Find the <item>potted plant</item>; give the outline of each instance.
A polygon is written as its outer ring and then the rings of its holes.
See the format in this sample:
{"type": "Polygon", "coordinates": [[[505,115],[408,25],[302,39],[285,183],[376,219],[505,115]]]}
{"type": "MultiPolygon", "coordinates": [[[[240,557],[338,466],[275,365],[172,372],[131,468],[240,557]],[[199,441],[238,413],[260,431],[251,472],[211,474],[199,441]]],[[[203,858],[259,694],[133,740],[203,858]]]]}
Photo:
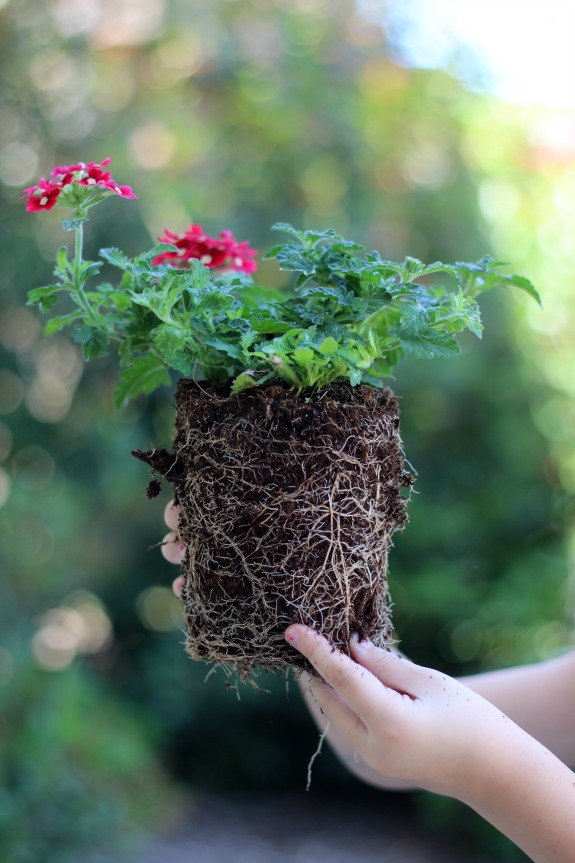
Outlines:
{"type": "Polygon", "coordinates": [[[404,525],[412,475],[404,466],[397,400],[385,383],[403,356],[448,357],[459,354],[457,335],[466,328],[481,338],[482,326],[476,296],[496,286],[515,285],[540,300],[527,278],[501,273],[502,264],[486,256],[476,263],[424,264],[413,257],[394,263],[331,231],[299,231],[284,223],[273,226],[290,237],[266,253],[293,276],[284,291],[266,288],[253,281],[256,252],[224,230],[214,239],[193,225],[181,235],[167,231],[157,246],[131,259],[116,249],[102,249],[98,261],[82,260],[82,231],[89,209],[111,195],[134,199],[133,191],[111,179],[109,160],[60,167],[25,192],[29,211],[68,207],[73,213],[62,226],[76,235],[73,254],[64,246],[57,254],[54,284],[30,291],[29,302],[50,313],[62,297],[62,314],[49,318],[47,334],[71,327],[87,361],[117,348],[120,368],[116,406],[168,383],[178,374],[174,448],[133,453],[154,470],[147,494],[157,495],[161,476],[173,485],[175,502],[180,506],[179,537],[186,548],[184,600],[187,648],[192,658],[215,661],[245,677],[256,667],[279,669],[304,663],[282,636],[289,623],[301,622],[318,628],[345,652],[352,631],[386,647],[393,642],[387,587],[387,557],[393,533],[404,525]],[[122,272],[119,284],[92,283],[105,262],[122,272]]]}

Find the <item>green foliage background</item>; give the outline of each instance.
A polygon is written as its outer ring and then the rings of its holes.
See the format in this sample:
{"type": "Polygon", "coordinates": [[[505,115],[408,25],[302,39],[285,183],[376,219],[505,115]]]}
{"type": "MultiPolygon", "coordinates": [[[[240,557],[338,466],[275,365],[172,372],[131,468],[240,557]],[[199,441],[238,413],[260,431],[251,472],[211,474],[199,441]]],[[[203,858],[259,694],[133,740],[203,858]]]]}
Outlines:
{"type": "MultiPolygon", "coordinates": [[[[1,861],[67,860],[104,833],[108,847],[130,826],[163,819],[175,780],[187,789],[301,790],[316,735],[295,693],[286,701],[283,680],[264,681],[271,694],[236,693],[184,657],[178,607],[168,588],[174,573],[153,545],[161,540],[163,499],[149,504],[143,494],[148,477],[128,452],[170,440],[173,416],[170,398],[161,393],[118,414],[113,407],[114,365],[99,361],[86,370],[64,335],[45,340],[40,325],[25,304],[26,292],[49,278],[54,249],[64,241],[57,214],[25,214],[20,190],[59,163],[113,157],[113,177],[134,187],[140,202],[112,201],[95,211],[86,233],[93,249],[116,245],[135,255],[168,227],[179,232],[194,220],[214,234],[225,227],[265,252],[275,241],[268,228],[276,221],[338,231],[393,259],[473,260],[488,252],[529,276],[543,295],[544,311],[522,296],[488,294],[481,302],[486,329],[482,344],[466,339],[460,359],[405,362],[392,386],[401,399],[405,453],[419,474],[408,525],[391,554],[391,586],[400,645],[414,659],[456,674],[549,656],[571,641],[573,528],[575,486],[572,261],[574,168],[560,131],[569,122],[565,112],[511,107],[465,88],[451,71],[409,69],[400,64],[381,27],[350,0],[240,0],[71,3],[60,0],[14,0],[0,5],[0,194],[2,243],[0,269],[0,723],[1,733],[0,814],[1,861]]],[[[491,860],[524,859],[457,804],[423,795],[405,799],[406,812],[437,829],[488,849],[491,860]]],[[[375,799],[326,755],[315,766],[317,792],[375,799]]],[[[278,285],[283,277],[269,261],[260,268],[262,278],[278,285]]]]}

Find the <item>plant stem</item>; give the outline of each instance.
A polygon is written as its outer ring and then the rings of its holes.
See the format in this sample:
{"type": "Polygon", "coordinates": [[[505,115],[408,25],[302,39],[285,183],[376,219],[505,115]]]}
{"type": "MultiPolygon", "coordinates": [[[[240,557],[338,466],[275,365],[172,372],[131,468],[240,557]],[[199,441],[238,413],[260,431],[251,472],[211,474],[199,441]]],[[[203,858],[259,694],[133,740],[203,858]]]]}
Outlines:
{"type": "Polygon", "coordinates": [[[78,303],[82,308],[85,314],[86,322],[97,326],[98,322],[94,314],[90,304],[84,292],[83,281],[81,271],[83,260],[83,221],[80,221],[75,230],[75,251],[73,271],[73,279],[74,295],[78,303]]]}
{"type": "Polygon", "coordinates": [[[82,292],[81,275],[81,271],[83,247],[83,222],[80,222],[76,228],[75,233],[75,248],[74,271],[74,285],[77,291],[82,292]]]}

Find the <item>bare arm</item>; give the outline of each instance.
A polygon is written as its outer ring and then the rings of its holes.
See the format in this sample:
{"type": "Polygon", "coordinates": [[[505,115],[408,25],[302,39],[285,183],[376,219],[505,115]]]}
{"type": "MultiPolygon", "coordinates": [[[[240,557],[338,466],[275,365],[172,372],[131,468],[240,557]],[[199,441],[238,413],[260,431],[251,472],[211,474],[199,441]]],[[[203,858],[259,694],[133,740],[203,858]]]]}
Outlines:
{"type": "Polygon", "coordinates": [[[575,651],[571,650],[561,657],[540,663],[506,669],[462,678],[462,682],[496,706],[526,731],[567,764],[575,765],[575,651]]]}
{"type": "Polygon", "coordinates": [[[575,775],[552,753],[490,703],[462,683],[433,670],[414,665],[407,660],[367,643],[350,642],[353,659],[333,649],[323,637],[302,625],[289,627],[285,637],[314,665],[321,677],[309,679],[314,698],[337,732],[373,771],[465,802],[508,837],[537,863],[572,863],[575,840],[575,775]]]}

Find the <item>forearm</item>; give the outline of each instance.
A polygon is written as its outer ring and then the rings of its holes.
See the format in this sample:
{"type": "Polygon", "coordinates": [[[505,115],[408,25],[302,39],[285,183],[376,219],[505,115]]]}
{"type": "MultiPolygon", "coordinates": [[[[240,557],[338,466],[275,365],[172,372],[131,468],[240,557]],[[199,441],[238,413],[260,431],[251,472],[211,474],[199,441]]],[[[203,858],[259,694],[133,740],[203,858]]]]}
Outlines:
{"type": "Polygon", "coordinates": [[[575,843],[575,774],[539,743],[510,722],[497,741],[492,738],[479,755],[482,765],[467,779],[464,792],[459,797],[510,839],[536,863],[573,863],[575,843]]]}
{"type": "Polygon", "coordinates": [[[497,707],[517,724],[567,764],[575,765],[575,736],[573,732],[575,712],[575,650],[563,656],[546,662],[482,674],[461,679],[465,684],[497,707]]]}

